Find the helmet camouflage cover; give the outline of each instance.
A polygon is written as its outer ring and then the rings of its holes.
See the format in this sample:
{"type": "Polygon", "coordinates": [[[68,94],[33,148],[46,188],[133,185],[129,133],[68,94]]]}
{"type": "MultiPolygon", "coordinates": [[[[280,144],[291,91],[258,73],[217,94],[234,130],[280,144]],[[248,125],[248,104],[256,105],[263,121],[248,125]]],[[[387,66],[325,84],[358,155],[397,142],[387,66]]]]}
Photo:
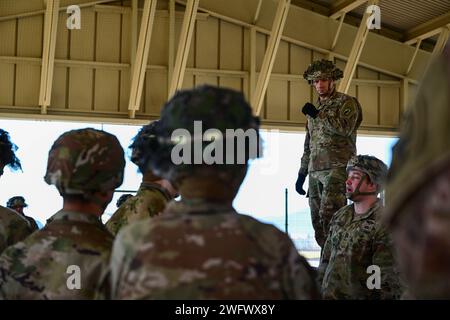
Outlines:
{"type": "Polygon", "coordinates": [[[109,191],[114,189],[122,184],[125,162],[123,149],[115,136],[106,132],[90,128],[69,131],[63,134],[55,141],[49,153],[47,171],[44,178],[47,183],[55,185],[61,194],[77,194],[84,195],[98,191],[109,191]]]}
{"type": "Polygon", "coordinates": [[[378,190],[381,190],[384,183],[387,175],[388,169],[384,162],[375,157],[368,155],[358,155],[352,157],[349,161],[346,168],[347,174],[351,170],[358,170],[365,173],[369,176],[371,182],[378,185],[378,190]]]}
{"type": "Polygon", "coordinates": [[[323,59],[315,61],[309,65],[307,69],[303,75],[304,79],[308,81],[309,84],[312,84],[314,80],[325,79],[331,79],[335,81],[341,79],[343,76],[343,71],[336,67],[336,66],[333,62],[328,60],[323,59]]]}
{"type": "MultiPolygon", "coordinates": [[[[226,146],[230,141],[226,133],[230,128],[236,133],[238,129],[254,133],[253,140],[250,138],[245,140],[244,148],[237,150],[238,144],[234,140],[234,156],[236,161],[236,153],[245,152],[243,164],[249,160],[260,156],[259,118],[252,115],[252,109],[245,99],[242,93],[235,90],[204,85],[190,90],[178,91],[166,104],[161,113],[160,123],[157,127],[159,152],[152,163],[155,173],[171,180],[175,172],[189,171],[196,167],[208,165],[203,162],[199,164],[193,160],[188,164],[184,163],[175,165],[170,157],[173,147],[179,143],[191,144],[192,156],[196,152],[194,147],[196,140],[202,140],[202,153],[206,146],[214,142],[221,142],[223,156],[229,151],[226,146]],[[174,141],[172,137],[173,132],[178,129],[184,130],[190,133],[190,139],[174,141]],[[208,129],[215,129],[214,132],[220,131],[221,135],[205,139],[206,132],[212,132],[208,129]],[[196,124],[201,121],[202,135],[197,137],[196,124]],[[254,149],[255,143],[257,152],[251,153],[254,149]]],[[[214,167],[229,170],[237,166],[226,165],[224,160],[223,164],[214,163],[214,167]]]]}
{"type": "Polygon", "coordinates": [[[142,127],[138,133],[135,137],[130,147],[132,153],[131,156],[131,161],[138,166],[139,170],[143,173],[151,174],[150,162],[150,158],[155,155],[155,151],[157,147],[157,133],[156,129],[159,124],[159,119],[149,124],[142,127]]]}
{"type": "Polygon", "coordinates": [[[7,203],[7,207],[9,208],[20,207],[26,207],[28,206],[25,201],[24,197],[20,196],[13,196],[15,197],[10,198],[7,203]]]}
{"type": "Polygon", "coordinates": [[[385,219],[391,223],[399,216],[405,213],[402,209],[411,197],[427,183],[434,179],[445,170],[450,162],[450,150],[449,146],[450,132],[450,45],[443,54],[433,59],[419,86],[414,103],[405,113],[401,127],[400,138],[392,150],[392,162],[388,177],[388,183],[386,187],[386,204],[385,219]]]}

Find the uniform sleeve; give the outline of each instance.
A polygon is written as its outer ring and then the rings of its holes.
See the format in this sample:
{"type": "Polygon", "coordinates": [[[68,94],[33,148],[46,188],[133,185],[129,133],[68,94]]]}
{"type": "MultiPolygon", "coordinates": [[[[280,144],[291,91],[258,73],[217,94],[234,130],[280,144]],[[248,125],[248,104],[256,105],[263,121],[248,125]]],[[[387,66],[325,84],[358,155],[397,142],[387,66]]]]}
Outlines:
{"type": "Polygon", "coordinates": [[[7,246],[11,246],[15,244],[20,241],[24,240],[27,237],[33,232],[29,223],[27,220],[20,220],[16,221],[12,221],[8,227],[8,231],[7,246]]]}
{"type": "Polygon", "coordinates": [[[401,284],[400,275],[398,271],[394,256],[392,242],[390,236],[384,228],[382,228],[376,232],[373,244],[373,252],[374,252],[372,260],[373,265],[378,266],[381,272],[380,293],[380,299],[399,299],[403,292],[403,288],[401,284]]]}
{"type": "Polygon", "coordinates": [[[126,263],[126,246],[125,242],[126,240],[123,232],[119,232],[114,242],[112,251],[111,256],[109,270],[108,279],[110,282],[110,289],[109,296],[105,296],[105,298],[112,299],[116,299],[119,292],[120,282],[122,278],[124,271],[124,267],[126,263]]]}
{"type": "Polygon", "coordinates": [[[331,234],[331,226],[333,222],[333,220],[330,224],[330,232],[326,240],[322,251],[319,265],[318,270],[317,282],[320,289],[322,286],[323,280],[329,261],[331,254],[332,246],[330,234],[331,234]]]}
{"type": "Polygon", "coordinates": [[[310,135],[308,127],[308,123],[306,123],[306,134],[304,144],[304,149],[303,154],[301,158],[301,166],[299,172],[299,174],[303,174],[306,176],[308,173],[308,169],[310,158],[310,135]]]}
{"type": "Polygon", "coordinates": [[[285,291],[285,299],[306,300],[320,299],[320,295],[315,280],[316,277],[314,269],[309,265],[305,258],[300,255],[292,242],[289,238],[285,238],[285,250],[287,258],[284,266],[283,279],[285,291]]]}
{"type": "Polygon", "coordinates": [[[326,127],[329,131],[335,134],[342,136],[350,136],[359,126],[361,122],[362,118],[362,113],[361,108],[357,100],[353,98],[348,98],[344,103],[338,111],[337,114],[324,111],[320,112],[319,117],[323,119],[326,127]]]}

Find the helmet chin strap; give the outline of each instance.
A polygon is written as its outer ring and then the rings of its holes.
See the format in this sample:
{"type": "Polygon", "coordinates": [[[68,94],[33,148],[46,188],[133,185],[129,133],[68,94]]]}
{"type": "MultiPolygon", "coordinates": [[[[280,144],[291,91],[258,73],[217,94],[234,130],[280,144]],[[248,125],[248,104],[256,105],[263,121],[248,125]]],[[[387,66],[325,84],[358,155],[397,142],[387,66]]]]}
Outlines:
{"type": "Polygon", "coordinates": [[[353,192],[347,192],[346,194],[347,198],[353,201],[356,196],[361,195],[365,196],[366,195],[376,195],[379,193],[375,191],[371,192],[360,192],[360,188],[362,184],[367,178],[368,177],[366,173],[364,173],[361,179],[356,188],[353,192]]]}

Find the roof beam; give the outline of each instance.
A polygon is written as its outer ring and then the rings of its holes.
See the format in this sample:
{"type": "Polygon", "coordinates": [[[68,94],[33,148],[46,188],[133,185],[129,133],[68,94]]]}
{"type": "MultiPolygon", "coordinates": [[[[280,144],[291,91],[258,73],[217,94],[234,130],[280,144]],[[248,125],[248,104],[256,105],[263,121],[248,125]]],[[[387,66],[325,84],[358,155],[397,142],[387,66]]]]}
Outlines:
{"type": "Polygon", "coordinates": [[[56,42],[56,37],[58,22],[60,0],[48,0],[46,4],[47,5],[45,13],[44,26],[43,48],[41,72],[40,90],[39,99],[39,104],[41,107],[41,114],[47,114],[47,107],[50,105],[51,99],[53,76],[56,42]]]}
{"type": "MultiPolygon", "coordinates": [[[[36,11],[24,12],[10,15],[0,16],[0,22],[17,19],[20,18],[28,17],[45,14],[45,10],[34,10],[36,11]]],[[[77,4],[80,8],[92,7],[98,4],[113,2],[115,0],[99,0],[95,1],[85,2],[77,4]]],[[[66,11],[68,7],[69,6],[64,6],[59,8],[59,11],[66,11]]]]}
{"type": "Polygon", "coordinates": [[[409,65],[405,74],[407,76],[408,76],[411,70],[413,65],[418,52],[420,48],[421,42],[422,44],[422,39],[420,39],[416,44],[416,48],[412,57],[410,61],[409,65]]]}
{"type": "Polygon", "coordinates": [[[253,20],[253,24],[256,24],[257,20],[258,21],[261,8],[262,4],[262,0],[259,0],[256,10],[255,15],[253,20]]]}
{"type": "Polygon", "coordinates": [[[263,61],[259,77],[257,82],[256,87],[251,99],[251,104],[254,109],[256,115],[259,116],[261,111],[262,103],[264,99],[267,88],[278,48],[286,21],[290,5],[291,0],[278,0],[278,5],[269,39],[269,41],[263,61]]]}
{"type": "Polygon", "coordinates": [[[439,36],[435,46],[433,50],[432,56],[435,57],[441,54],[443,51],[449,37],[450,29],[447,27],[441,29],[441,32],[439,36]]]}
{"type": "MultiPolygon", "coordinates": [[[[362,19],[355,39],[347,62],[345,67],[344,72],[343,78],[339,84],[338,91],[345,93],[349,92],[348,91],[363,49],[369,32],[369,28],[367,27],[366,22],[372,13],[366,10],[362,19]]],[[[369,0],[368,6],[376,4],[378,0],[369,0]]]]}
{"type": "MultiPolygon", "coordinates": [[[[168,53],[168,68],[167,87],[170,88],[173,75],[174,71],[175,57],[175,30],[176,24],[175,20],[176,12],[175,0],[169,0],[169,27],[168,40],[169,44],[168,53]]],[[[168,92],[168,99],[170,99],[170,92],[168,92]]]]}
{"type": "Polygon", "coordinates": [[[182,87],[188,57],[193,33],[196,20],[197,11],[198,11],[199,0],[188,0],[186,6],[178,47],[171,83],[169,90],[169,98],[178,90],[182,87]]]}
{"type": "Polygon", "coordinates": [[[440,16],[408,30],[405,34],[404,39],[404,43],[410,45],[415,43],[419,40],[427,39],[435,35],[440,33],[442,28],[450,24],[450,12],[447,13],[440,16]]]}
{"type": "Polygon", "coordinates": [[[147,65],[153,25],[155,18],[156,6],[157,0],[147,0],[144,4],[144,10],[142,18],[137,50],[132,73],[129,104],[128,109],[130,118],[135,118],[135,113],[139,108],[142,96],[142,92],[145,76],[147,65]]]}
{"type": "Polygon", "coordinates": [[[333,60],[334,58],[334,56],[333,51],[337,43],[340,33],[342,27],[346,14],[345,12],[342,12],[340,17],[339,20],[339,25],[334,37],[334,39],[330,49],[330,51],[327,57],[328,60],[333,60]]]}
{"type": "Polygon", "coordinates": [[[351,11],[368,1],[366,0],[341,0],[332,6],[329,16],[330,18],[335,19],[339,18],[340,17],[342,13],[347,13],[351,11]]]}

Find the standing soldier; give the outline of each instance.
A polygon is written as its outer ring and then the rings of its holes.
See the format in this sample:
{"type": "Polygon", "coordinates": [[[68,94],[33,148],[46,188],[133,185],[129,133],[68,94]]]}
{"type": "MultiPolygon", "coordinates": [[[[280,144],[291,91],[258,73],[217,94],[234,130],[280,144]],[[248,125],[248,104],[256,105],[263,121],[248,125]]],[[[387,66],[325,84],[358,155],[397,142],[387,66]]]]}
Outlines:
{"type": "Polygon", "coordinates": [[[35,232],[26,239],[5,250],[0,257],[0,298],[7,299],[91,299],[98,290],[99,282],[103,277],[103,272],[108,264],[113,240],[113,236],[106,230],[100,218],[112,197],[115,189],[122,184],[125,162],[124,153],[116,137],[103,131],[88,128],[66,132],[57,139],[50,150],[45,181],[56,186],[63,199],[63,208],[50,218],[44,228],[35,232]]]}
{"type": "Polygon", "coordinates": [[[7,207],[15,211],[28,220],[29,223],[32,231],[33,232],[39,229],[39,228],[36,222],[32,217],[25,215],[23,209],[28,206],[25,201],[24,197],[20,196],[15,196],[11,198],[10,198],[7,203],[7,207]]]}
{"type": "Polygon", "coordinates": [[[362,120],[362,111],[359,103],[356,98],[336,91],[334,82],[342,78],[343,73],[331,61],[321,60],[312,63],[303,75],[309,84],[313,85],[319,96],[317,103],[317,108],[309,102],[304,105],[302,112],[307,116],[306,131],[303,154],[296,184],[296,189],[299,194],[304,195],[303,185],[307,175],[309,174],[309,202],[311,213],[311,217],[317,243],[323,247],[329,228],[329,224],[333,214],[342,207],[346,205],[345,192],[345,182],[346,176],[345,167],[351,156],[356,155],[356,132],[362,120]]]}
{"type": "MultiPolygon", "coordinates": [[[[0,253],[7,247],[16,243],[17,242],[22,240],[32,232],[29,222],[23,217],[14,211],[1,206],[0,207],[0,253]]],[[[10,140],[9,133],[1,129],[0,130],[0,176],[3,175],[3,169],[7,166],[14,170],[21,169],[20,160],[16,157],[15,152],[17,148],[10,140]]]]}
{"type": "Polygon", "coordinates": [[[408,109],[401,127],[400,138],[393,150],[393,158],[386,191],[386,207],[385,218],[393,232],[393,238],[399,259],[399,266],[404,275],[408,291],[404,298],[431,299],[450,299],[450,42],[443,53],[432,62],[421,82],[413,105],[408,109]]]}
{"type": "Polygon", "coordinates": [[[155,155],[150,152],[151,142],[155,135],[155,131],[158,121],[155,121],[150,124],[143,127],[134,139],[134,141],[130,147],[132,150],[131,161],[138,166],[139,170],[143,175],[142,182],[136,195],[127,200],[112,216],[106,224],[107,229],[112,233],[116,235],[121,228],[132,222],[153,217],[161,213],[164,209],[167,202],[176,197],[177,192],[169,181],[154,174],[149,166],[150,158],[155,155]]]}
{"type": "Polygon", "coordinates": [[[157,155],[151,163],[156,172],[174,183],[181,195],[181,202],[170,201],[163,214],[152,219],[130,225],[120,231],[115,241],[111,261],[111,273],[113,298],[120,299],[311,299],[316,297],[316,288],[312,270],[304,258],[299,255],[293,243],[289,237],[271,225],[262,223],[248,216],[237,213],[232,207],[232,203],[246,174],[249,159],[258,157],[259,135],[259,120],[251,115],[252,111],[242,94],[230,89],[203,86],[192,90],[178,92],[163,108],[158,136],[157,155]],[[200,121],[202,129],[200,134],[197,130],[200,121]],[[183,132],[182,136],[175,135],[175,131],[183,132]],[[182,152],[182,162],[177,160],[182,152]]]}
{"type": "Polygon", "coordinates": [[[323,298],[328,299],[396,299],[400,297],[401,291],[399,276],[393,254],[393,248],[387,230],[380,220],[383,207],[382,202],[376,195],[382,191],[382,185],[385,180],[387,172],[387,166],[380,160],[374,157],[366,155],[360,155],[350,159],[347,168],[348,178],[346,182],[347,197],[355,203],[345,206],[335,213],[330,224],[330,230],[323,250],[319,267],[319,280],[323,298]],[[373,272],[373,279],[369,279],[373,272]]]}

